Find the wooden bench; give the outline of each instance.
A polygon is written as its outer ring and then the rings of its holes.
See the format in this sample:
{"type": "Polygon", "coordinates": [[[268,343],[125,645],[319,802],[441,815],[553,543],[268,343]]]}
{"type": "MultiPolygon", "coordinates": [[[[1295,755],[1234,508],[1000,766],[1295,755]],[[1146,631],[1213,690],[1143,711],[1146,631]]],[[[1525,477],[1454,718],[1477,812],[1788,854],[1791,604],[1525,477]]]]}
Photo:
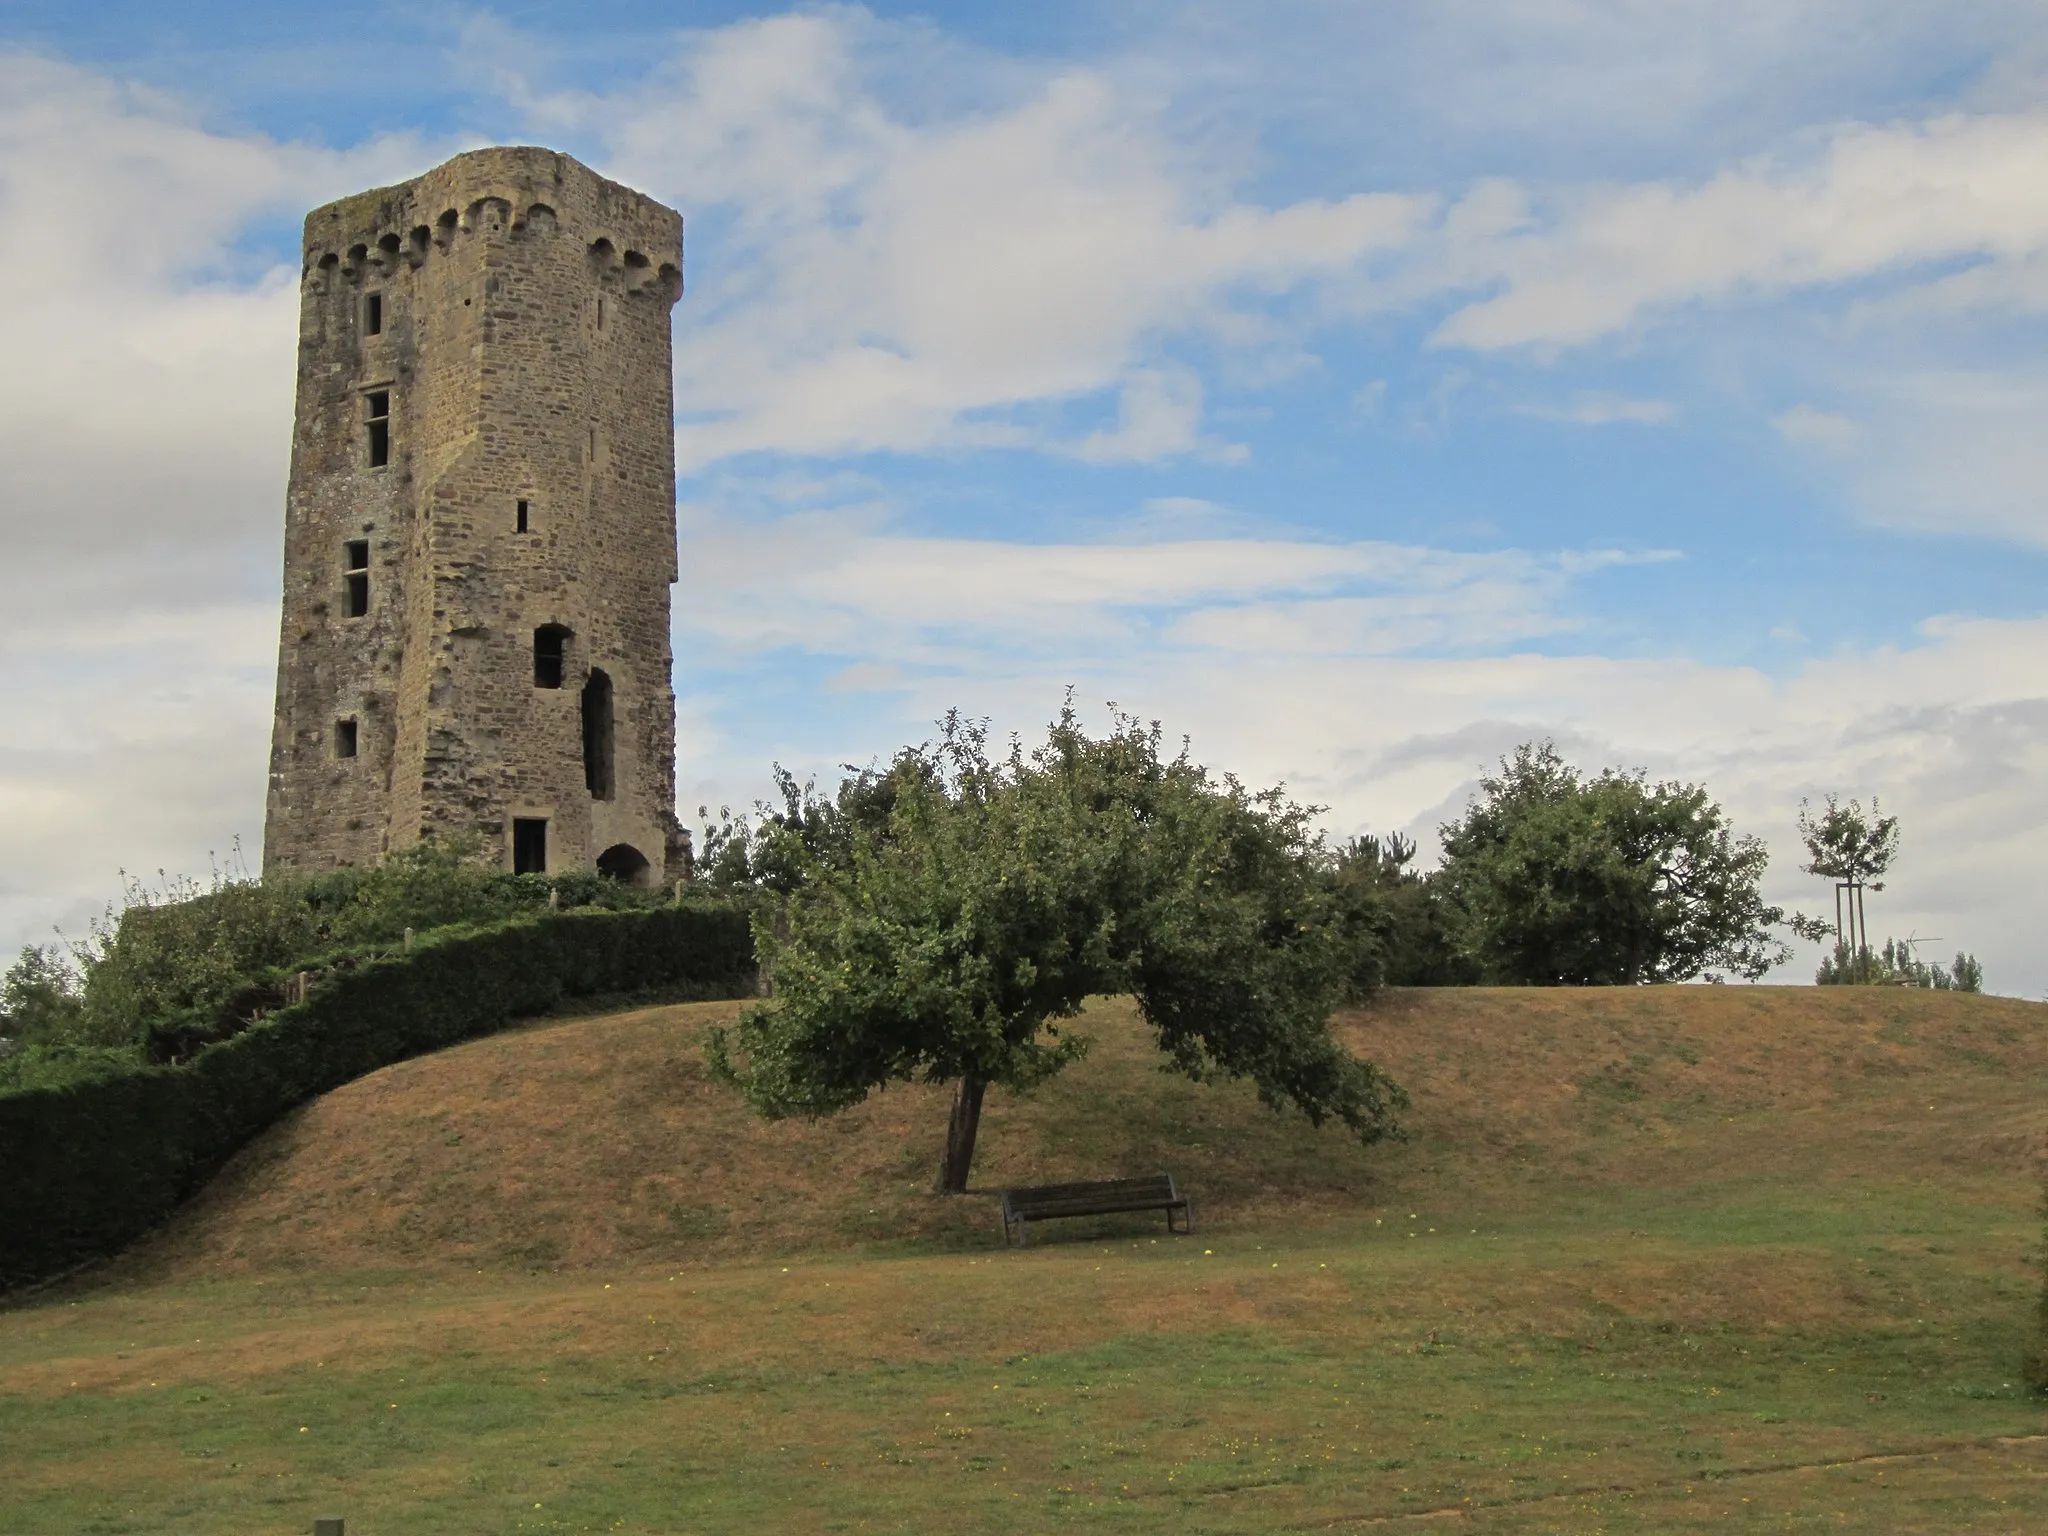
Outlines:
{"type": "Polygon", "coordinates": [[[1191,1230],[1191,1201],[1179,1192],[1171,1173],[1161,1173],[1153,1176],[1025,1188],[1006,1189],[1000,1198],[1005,1235],[1014,1246],[1024,1246],[1026,1222],[1058,1218],[1160,1210],[1166,1214],[1169,1233],[1185,1234],[1191,1230]],[[1176,1212],[1181,1225],[1174,1226],[1176,1212]]]}

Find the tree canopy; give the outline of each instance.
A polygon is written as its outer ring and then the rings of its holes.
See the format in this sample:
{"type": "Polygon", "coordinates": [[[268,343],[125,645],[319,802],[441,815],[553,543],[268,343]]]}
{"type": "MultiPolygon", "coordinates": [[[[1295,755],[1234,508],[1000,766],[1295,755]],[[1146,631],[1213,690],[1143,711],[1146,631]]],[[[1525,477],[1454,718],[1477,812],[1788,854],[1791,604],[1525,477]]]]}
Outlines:
{"type": "Polygon", "coordinates": [[[1876,796],[1867,815],[1858,800],[1851,799],[1844,805],[1835,794],[1829,794],[1819,815],[1803,800],[1798,817],[1798,830],[1810,857],[1802,871],[1833,881],[1869,885],[1872,890],[1883,891],[1881,879],[1897,855],[1900,835],[1900,818],[1883,816],[1876,796]]]}
{"type": "Polygon", "coordinates": [[[1440,829],[1445,857],[1437,879],[1450,946],[1486,983],[1514,985],[1593,985],[1680,981],[1717,970],[1755,979],[1787,955],[1772,932],[1784,913],[1763,903],[1758,886],[1769,855],[1758,838],[1735,835],[1721,810],[1699,785],[1658,782],[1612,768],[1586,779],[1546,742],[1526,744],[1481,783],[1481,796],[1460,819],[1440,829]]]}
{"type": "Polygon", "coordinates": [[[1029,1091],[1082,1055],[1088,1043],[1068,1026],[1090,994],[1130,991],[1172,1066],[1194,1077],[1249,1077],[1269,1106],[1291,1105],[1317,1124],[1334,1117],[1368,1141],[1389,1132],[1402,1091],[1331,1038],[1326,1018],[1347,987],[1351,955],[1311,813],[1274,790],[1254,792],[1179,755],[1163,758],[1159,729],[1119,715],[1105,736],[1092,739],[1067,707],[1038,747],[991,755],[984,730],[951,714],[938,741],[901,751],[888,768],[852,775],[827,802],[782,775],[785,806],[717,843],[721,858],[761,871],[755,935],[775,996],[710,1038],[711,1068],[765,1115],[830,1115],[897,1081],[954,1083],[954,1111],[938,1187],[964,1190],[986,1087],[1029,1091]]]}

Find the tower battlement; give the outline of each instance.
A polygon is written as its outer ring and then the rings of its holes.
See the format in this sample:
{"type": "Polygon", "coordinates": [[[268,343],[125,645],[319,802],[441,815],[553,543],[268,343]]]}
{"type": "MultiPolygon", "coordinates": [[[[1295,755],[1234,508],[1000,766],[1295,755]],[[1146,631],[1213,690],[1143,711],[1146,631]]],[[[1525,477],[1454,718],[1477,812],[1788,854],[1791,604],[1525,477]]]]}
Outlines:
{"type": "Polygon", "coordinates": [[[670,313],[682,287],[682,221],[676,212],[549,149],[507,147],[465,153],[405,184],[360,193],[313,210],[305,224],[297,400],[286,522],[283,615],[264,852],[265,872],[304,873],[375,861],[420,839],[479,833],[511,869],[556,871],[596,867],[642,883],[681,875],[688,848],[674,814],[674,723],[669,616],[676,569],[670,313]]]}

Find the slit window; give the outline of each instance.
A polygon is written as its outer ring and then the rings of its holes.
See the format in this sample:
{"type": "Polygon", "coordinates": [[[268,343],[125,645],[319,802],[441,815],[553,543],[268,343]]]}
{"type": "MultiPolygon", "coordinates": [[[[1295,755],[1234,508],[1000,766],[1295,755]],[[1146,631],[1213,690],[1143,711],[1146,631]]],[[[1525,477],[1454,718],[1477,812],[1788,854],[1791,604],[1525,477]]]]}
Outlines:
{"type": "Polygon", "coordinates": [[[382,294],[372,293],[365,296],[363,303],[363,335],[372,336],[381,334],[383,327],[383,307],[382,294]]]}
{"type": "Polygon", "coordinates": [[[603,296],[599,296],[596,301],[596,327],[599,332],[605,332],[607,323],[606,302],[603,296]]]}
{"type": "Polygon", "coordinates": [[[365,616],[369,611],[369,540],[352,540],[345,543],[343,616],[353,618],[365,616]]]}
{"type": "Polygon", "coordinates": [[[515,531],[519,533],[526,533],[530,531],[530,502],[526,499],[520,499],[516,501],[515,531]]]}
{"type": "Polygon", "coordinates": [[[534,631],[534,683],[537,688],[558,689],[562,687],[565,673],[567,643],[572,632],[561,625],[544,625],[534,631]]]}
{"type": "Polygon", "coordinates": [[[334,735],[334,754],[339,759],[352,759],[358,755],[358,722],[354,719],[340,719],[335,722],[334,735]]]}
{"type": "Polygon", "coordinates": [[[545,874],[547,870],[547,821],[543,818],[513,818],[513,858],[514,872],[520,874],[545,874]]]}
{"type": "Polygon", "coordinates": [[[390,447],[390,391],[369,391],[365,396],[368,463],[370,467],[382,467],[388,464],[390,447]]]}
{"type": "Polygon", "coordinates": [[[582,693],[581,708],[584,765],[587,789],[594,800],[605,801],[613,799],[613,693],[611,681],[604,671],[593,667],[582,693]]]}

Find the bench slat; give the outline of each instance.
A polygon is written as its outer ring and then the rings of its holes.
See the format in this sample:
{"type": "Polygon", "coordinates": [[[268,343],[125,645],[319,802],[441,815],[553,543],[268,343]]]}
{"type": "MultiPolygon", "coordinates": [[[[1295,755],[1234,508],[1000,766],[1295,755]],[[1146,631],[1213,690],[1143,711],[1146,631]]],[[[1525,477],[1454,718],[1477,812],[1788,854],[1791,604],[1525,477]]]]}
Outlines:
{"type": "Polygon", "coordinates": [[[1191,1219],[1191,1203],[1178,1190],[1170,1173],[1155,1176],[1008,1189],[1002,1193],[1002,1212],[1005,1228],[1021,1244],[1026,1222],[1075,1216],[1117,1214],[1160,1209],[1167,1214],[1169,1231],[1174,1231],[1174,1213],[1181,1214],[1183,1231],[1191,1219]]]}

